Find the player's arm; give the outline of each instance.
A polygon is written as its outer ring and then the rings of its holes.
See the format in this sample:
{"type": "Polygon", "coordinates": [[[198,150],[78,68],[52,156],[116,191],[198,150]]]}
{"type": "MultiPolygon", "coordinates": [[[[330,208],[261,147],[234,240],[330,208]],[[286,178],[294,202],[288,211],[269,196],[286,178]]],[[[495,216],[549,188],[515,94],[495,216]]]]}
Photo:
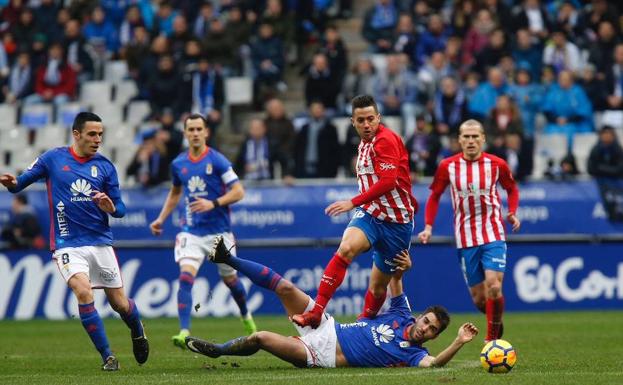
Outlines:
{"type": "Polygon", "coordinates": [[[126,212],[126,206],[122,200],[119,185],[118,176],[115,168],[110,164],[109,173],[102,192],[94,190],[92,198],[93,202],[98,206],[98,208],[116,218],[120,218],[124,216],[126,212]]]}
{"type": "Polygon", "coordinates": [[[433,226],[438,210],[441,197],[446,188],[449,183],[449,177],[447,167],[446,168],[443,162],[438,168],[436,172],[432,183],[430,187],[431,192],[427,201],[425,209],[425,227],[423,231],[418,234],[418,237],[423,244],[427,244],[432,235],[433,226]]]}
{"type": "Polygon", "coordinates": [[[389,283],[389,287],[391,294],[392,298],[402,295],[404,293],[403,286],[402,278],[404,273],[411,268],[412,264],[408,250],[403,250],[394,257],[393,262],[396,263],[396,270],[392,276],[389,283]]]}
{"type": "Polygon", "coordinates": [[[459,329],[457,336],[450,345],[436,356],[427,355],[419,361],[418,367],[441,367],[448,363],[464,345],[472,340],[477,335],[479,331],[477,327],[471,323],[464,323],[459,329]]]}
{"type": "Polygon", "coordinates": [[[372,184],[367,191],[361,193],[350,200],[338,201],[331,204],[325,209],[325,213],[330,216],[338,215],[349,211],[358,206],[363,205],[379,198],[390,191],[395,187],[398,175],[399,161],[400,157],[396,146],[391,143],[386,139],[382,139],[374,145],[373,151],[376,155],[374,161],[374,169],[375,173],[379,178],[376,183],[372,184]]]}
{"type": "Polygon", "coordinates": [[[240,181],[236,181],[229,186],[229,190],[223,195],[215,200],[218,201],[217,206],[224,206],[232,204],[238,202],[244,198],[244,189],[242,184],[240,181]]]}
{"type": "Polygon", "coordinates": [[[499,167],[500,171],[500,175],[499,179],[500,183],[507,193],[508,198],[508,211],[507,220],[512,226],[512,231],[519,231],[521,224],[520,220],[516,216],[516,214],[519,202],[519,191],[515,180],[508,166],[505,162],[502,162],[499,167]]]}
{"type": "Polygon", "coordinates": [[[44,161],[39,156],[27,170],[17,177],[10,173],[6,173],[0,176],[0,183],[8,189],[11,193],[16,193],[21,191],[36,181],[47,176],[47,168],[44,161]]]}
{"type": "Polygon", "coordinates": [[[162,208],[160,213],[156,219],[150,224],[150,229],[153,235],[161,235],[163,230],[162,231],[162,226],[164,222],[175,208],[178,204],[181,198],[182,192],[182,186],[173,184],[169,191],[162,208]]]}

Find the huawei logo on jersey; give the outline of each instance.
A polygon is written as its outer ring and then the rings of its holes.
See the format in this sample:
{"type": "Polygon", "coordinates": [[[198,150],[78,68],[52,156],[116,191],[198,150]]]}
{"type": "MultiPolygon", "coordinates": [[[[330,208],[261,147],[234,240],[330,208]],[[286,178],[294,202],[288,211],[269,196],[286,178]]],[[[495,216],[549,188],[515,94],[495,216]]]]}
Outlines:
{"type": "Polygon", "coordinates": [[[204,191],[206,187],[206,185],[202,178],[201,178],[197,176],[192,176],[188,182],[188,188],[191,193],[193,193],[198,190],[200,191],[204,191]]]}
{"type": "Polygon", "coordinates": [[[394,330],[388,325],[382,324],[378,326],[376,330],[379,335],[379,339],[383,342],[388,343],[394,339],[394,330]]]}
{"type": "Polygon", "coordinates": [[[380,346],[380,342],[387,343],[391,342],[395,336],[394,331],[389,325],[383,324],[378,325],[376,328],[372,325],[371,329],[373,341],[376,346],[380,346]]]}
{"type": "Polygon", "coordinates": [[[387,170],[396,169],[396,166],[394,164],[384,163],[380,163],[379,165],[381,170],[385,171],[387,170]]]}
{"type": "Polygon", "coordinates": [[[74,197],[70,198],[72,202],[81,201],[91,201],[92,188],[91,184],[87,181],[83,179],[78,179],[71,184],[71,192],[74,197]]]}

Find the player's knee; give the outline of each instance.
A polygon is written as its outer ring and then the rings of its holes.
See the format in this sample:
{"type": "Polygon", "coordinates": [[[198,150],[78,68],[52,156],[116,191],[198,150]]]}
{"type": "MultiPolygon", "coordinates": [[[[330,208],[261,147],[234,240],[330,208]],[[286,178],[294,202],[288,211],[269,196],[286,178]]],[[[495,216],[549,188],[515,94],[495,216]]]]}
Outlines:
{"type": "Polygon", "coordinates": [[[78,285],[74,287],[72,287],[72,289],[75,295],[79,302],[80,303],[89,303],[93,302],[93,294],[92,290],[90,286],[84,285],[78,285]]]}
{"type": "Polygon", "coordinates": [[[356,251],[355,249],[351,244],[347,243],[341,243],[339,247],[337,252],[339,255],[341,257],[349,262],[353,260],[356,255],[356,251]]]}
{"type": "Polygon", "coordinates": [[[501,294],[502,286],[501,288],[501,283],[497,281],[496,281],[489,284],[487,286],[487,293],[489,298],[496,298],[500,296],[501,294]]]}
{"type": "Polygon", "coordinates": [[[292,282],[286,279],[281,279],[275,290],[276,294],[280,296],[286,296],[286,297],[294,292],[296,288],[292,282]]]}

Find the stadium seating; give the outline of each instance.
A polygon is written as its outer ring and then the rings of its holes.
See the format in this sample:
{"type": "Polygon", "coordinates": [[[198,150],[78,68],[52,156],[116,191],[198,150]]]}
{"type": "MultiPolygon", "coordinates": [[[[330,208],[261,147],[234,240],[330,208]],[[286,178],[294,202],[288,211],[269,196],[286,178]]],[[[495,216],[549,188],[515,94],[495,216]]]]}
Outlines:
{"type": "Polygon", "coordinates": [[[29,128],[40,129],[45,127],[53,122],[53,108],[51,104],[34,104],[32,105],[27,105],[22,108],[20,120],[20,124],[29,128]]]}
{"type": "Polygon", "coordinates": [[[92,106],[109,103],[111,99],[111,95],[112,87],[111,83],[104,81],[89,81],[82,84],[80,92],[80,101],[82,105],[92,106]]]}
{"type": "Polygon", "coordinates": [[[579,173],[587,173],[587,162],[592,148],[597,142],[599,136],[595,133],[578,133],[574,135],[573,144],[573,153],[576,159],[576,163],[579,173]]]}
{"type": "Polygon", "coordinates": [[[537,177],[542,177],[547,169],[548,161],[552,160],[555,164],[559,164],[560,160],[567,154],[568,142],[567,138],[565,134],[543,134],[536,137],[535,143],[534,162],[534,168],[533,175],[537,177]]]}

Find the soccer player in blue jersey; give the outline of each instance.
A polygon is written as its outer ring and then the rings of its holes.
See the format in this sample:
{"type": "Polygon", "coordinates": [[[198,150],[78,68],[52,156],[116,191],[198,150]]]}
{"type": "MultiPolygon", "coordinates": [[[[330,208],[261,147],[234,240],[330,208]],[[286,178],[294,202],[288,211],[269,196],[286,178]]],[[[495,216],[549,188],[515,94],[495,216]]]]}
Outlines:
{"type": "MultiPolygon", "coordinates": [[[[180,333],[172,337],[173,343],[181,348],[185,347],[184,340],[190,333],[190,317],[192,305],[192,287],[196,276],[205,258],[212,251],[214,238],[219,234],[232,248],[234,244],[234,237],[231,231],[229,205],[239,201],[244,197],[244,189],[229,161],[220,153],[206,144],[209,136],[206,120],[201,114],[194,114],[185,119],[184,126],[184,133],[189,145],[189,150],[179,155],[172,163],[172,185],[158,218],[149,225],[154,236],[162,234],[162,225],[184,195],[184,214],[182,220],[182,231],[177,234],[175,246],[175,260],[180,267],[178,298],[178,312],[180,328],[180,333]]],[[[243,324],[248,335],[256,331],[256,326],[246,304],[246,291],[233,268],[224,264],[218,264],[218,271],[223,281],[228,287],[240,310],[243,324]]]]}
{"type": "MultiPolygon", "coordinates": [[[[437,337],[447,326],[450,320],[447,312],[442,306],[431,306],[414,318],[402,287],[402,274],[412,266],[409,254],[405,249],[394,258],[397,270],[391,279],[389,286],[393,296],[389,310],[373,319],[363,318],[354,323],[340,324],[324,312],[318,329],[313,329],[309,326],[302,328],[293,323],[301,337],[288,337],[268,331],[262,331],[221,344],[216,344],[193,337],[186,337],[186,345],[191,351],[215,358],[225,355],[246,356],[264,350],[298,367],[395,367],[399,366],[426,367],[442,366],[449,362],[460,349],[477,335],[478,329],[472,323],[465,323],[459,328],[457,337],[450,345],[436,356],[431,356],[421,344],[437,337]]],[[[314,302],[309,296],[268,267],[257,263],[232,256],[222,239],[216,239],[217,244],[210,259],[215,262],[225,263],[245,274],[256,284],[277,293],[289,317],[314,307],[314,302]]]]}
{"type": "Polygon", "coordinates": [[[123,217],[126,210],[121,197],[116,169],[110,161],[97,152],[102,143],[103,127],[101,118],[94,113],[82,112],[76,116],[72,126],[73,145],[66,147],[59,147],[48,151],[36,159],[28,169],[18,177],[7,173],[0,176],[0,181],[10,192],[17,193],[39,179],[46,180],[50,215],[50,244],[54,259],[61,274],[77,298],[81,322],[103,360],[102,370],[111,371],[120,369],[118,361],[111,351],[102,320],[94,306],[93,288],[103,288],[110,304],[130,329],[135,359],[140,364],[147,362],[149,347],[136,303],[126,296],[116,256],[112,247],[113,239],[107,216],[123,217]]]}

